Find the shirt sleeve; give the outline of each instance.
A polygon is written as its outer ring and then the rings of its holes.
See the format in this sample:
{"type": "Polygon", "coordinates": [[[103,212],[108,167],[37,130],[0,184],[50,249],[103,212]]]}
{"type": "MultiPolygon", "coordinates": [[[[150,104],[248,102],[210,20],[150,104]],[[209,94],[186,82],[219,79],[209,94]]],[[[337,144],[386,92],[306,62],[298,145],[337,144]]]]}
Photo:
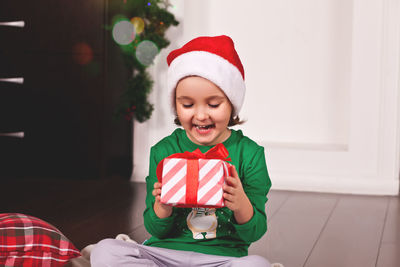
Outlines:
{"type": "Polygon", "coordinates": [[[240,238],[246,242],[253,242],[261,238],[267,230],[267,221],[265,209],[265,205],[267,201],[267,195],[271,186],[271,182],[268,173],[265,158],[264,149],[260,146],[252,158],[246,160],[242,166],[243,170],[239,173],[244,177],[241,177],[242,185],[247,196],[252,204],[254,213],[252,218],[246,223],[240,225],[234,222],[234,226],[240,238]]]}
{"type": "Polygon", "coordinates": [[[167,236],[171,231],[173,227],[174,223],[175,212],[169,217],[160,219],[155,213],[153,207],[155,202],[155,198],[152,193],[154,187],[154,183],[157,182],[156,171],[157,166],[158,162],[156,149],[154,147],[151,149],[150,158],[149,174],[146,178],[146,187],[147,191],[146,196],[146,207],[143,214],[144,218],[144,224],[147,231],[152,235],[158,238],[163,238],[167,236]]]}

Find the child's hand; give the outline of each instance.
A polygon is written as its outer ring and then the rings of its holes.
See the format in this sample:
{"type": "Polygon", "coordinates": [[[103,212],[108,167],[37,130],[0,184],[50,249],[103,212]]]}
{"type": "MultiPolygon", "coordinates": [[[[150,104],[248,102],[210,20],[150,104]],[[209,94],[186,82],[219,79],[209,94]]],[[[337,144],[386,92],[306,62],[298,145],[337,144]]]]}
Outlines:
{"type": "Polygon", "coordinates": [[[154,183],[154,188],[152,192],[152,194],[155,198],[156,202],[160,202],[161,198],[161,190],[162,184],[158,182],[154,183]]]}
{"type": "Polygon", "coordinates": [[[154,185],[154,188],[152,192],[152,195],[155,196],[155,203],[153,208],[156,214],[159,218],[164,218],[169,217],[172,213],[172,207],[161,203],[161,190],[162,184],[158,182],[157,181],[154,185]]]}
{"type": "Polygon", "coordinates": [[[242,184],[239,177],[235,167],[233,165],[231,168],[232,176],[228,176],[225,183],[223,187],[224,192],[223,197],[225,200],[225,206],[234,212],[235,218],[238,224],[243,224],[247,222],[252,218],[253,214],[253,208],[246,194],[243,189],[242,184]]]}

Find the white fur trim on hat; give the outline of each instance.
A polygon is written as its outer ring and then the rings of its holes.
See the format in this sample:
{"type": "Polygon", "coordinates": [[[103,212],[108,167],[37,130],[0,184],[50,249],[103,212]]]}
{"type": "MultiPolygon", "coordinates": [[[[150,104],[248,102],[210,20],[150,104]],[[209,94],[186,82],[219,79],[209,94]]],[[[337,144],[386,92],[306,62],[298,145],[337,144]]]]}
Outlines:
{"type": "Polygon", "coordinates": [[[212,82],[220,88],[225,94],[233,105],[235,111],[234,116],[238,115],[244,101],[245,89],[246,91],[245,83],[241,74],[237,67],[232,64],[227,60],[213,53],[202,51],[192,51],[183,54],[174,59],[171,63],[168,69],[168,75],[167,86],[169,95],[173,102],[174,107],[175,95],[175,90],[179,81],[185,77],[190,76],[200,76],[212,82]]]}

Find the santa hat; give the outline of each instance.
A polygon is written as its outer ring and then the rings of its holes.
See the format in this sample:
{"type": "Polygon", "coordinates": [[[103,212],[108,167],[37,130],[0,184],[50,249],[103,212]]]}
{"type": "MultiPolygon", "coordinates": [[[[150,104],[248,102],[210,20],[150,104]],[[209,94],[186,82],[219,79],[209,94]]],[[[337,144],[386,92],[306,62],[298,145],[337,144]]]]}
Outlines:
{"type": "Polygon", "coordinates": [[[212,82],[220,88],[225,94],[233,105],[235,113],[234,116],[238,114],[243,104],[245,92],[245,80],[244,69],[234,46],[232,39],[227,36],[223,35],[221,36],[209,37],[205,36],[196,38],[190,41],[180,48],[172,51],[167,57],[168,69],[168,78],[167,87],[170,95],[174,102],[175,90],[177,85],[180,80],[188,76],[200,76],[212,82]]]}

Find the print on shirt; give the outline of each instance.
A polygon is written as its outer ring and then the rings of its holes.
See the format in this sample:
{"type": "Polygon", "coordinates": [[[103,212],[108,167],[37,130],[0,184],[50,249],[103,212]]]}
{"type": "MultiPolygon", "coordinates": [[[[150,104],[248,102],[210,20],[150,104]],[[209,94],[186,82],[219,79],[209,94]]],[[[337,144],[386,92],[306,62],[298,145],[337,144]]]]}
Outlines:
{"type": "Polygon", "coordinates": [[[187,222],[188,228],[192,231],[194,239],[209,239],[216,238],[216,231],[218,223],[217,218],[215,214],[216,209],[202,208],[193,208],[187,217],[187,222]]]}

